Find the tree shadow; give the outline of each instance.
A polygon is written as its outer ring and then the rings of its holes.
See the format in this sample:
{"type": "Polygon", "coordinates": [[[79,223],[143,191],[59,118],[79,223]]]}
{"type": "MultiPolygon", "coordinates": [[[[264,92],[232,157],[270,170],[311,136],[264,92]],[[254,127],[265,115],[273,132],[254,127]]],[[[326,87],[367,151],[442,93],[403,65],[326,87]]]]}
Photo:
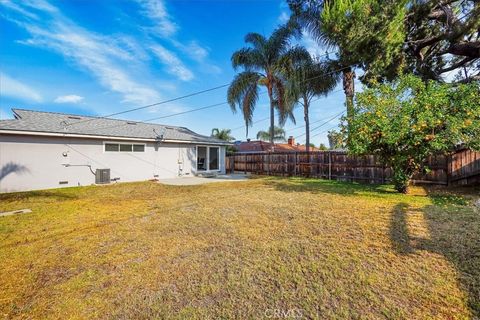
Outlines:
{"type": "Polygon", "coordinates": [[[22,165],[17,164],[12,162],[10,162],[6,164],[0,169],[0,181],[2,180],[8,175],[12,173],[20,173],[18,174],[29,172],[28,168],[22,165]]]}
{"type": "Polygon", "coordinates": [[[286,192],[300,192],[321,193],[325,193],[347,195],[370,194],[379,196],[399,194],[388,185],[382,184],[364,184],[356,182],[351,182],[313,178],[300,178],[296,177],[292,178],[276,177],[268,177],[264,179],[265,184],[274,188],[279,191],[286,192]]]}
{"type": "Polygon", "coordinates": [[[72,194],[61,189],[56,189],[52,190],[48,190],[30,191],[20,192],[6,193],[0,194],[0,201],[11,201],[30,200],[35,199],[33,200],[38,200],[42,198],[51,198],[57,201],[63,200],[63,201],[67,200],[78,199],[79,196],[72,194]]]}
{"type": "Polygon", "coordinates": [[[399,203],[392,211],[390,230],[390,236],[393,248],[398,254],[407,255],[412,254],[419,250],[426,250],[430,252],[440,254],[450,261],[457,271],[457,280],[463,291],[468,295],[468,306],[474,317],[480,317],[480,215],[471,208],[451,202],[445,208],[445,200],[440,201],[440,206],[435,203],[438,195],[433,195],[432,204],[420,209],[411,208],[405,203],[399,203]],[[408,216],[412,211],[421,212],[426,222],[429,233],[429,238],[419,238],[412,235],[408,229],[408,216]]]}

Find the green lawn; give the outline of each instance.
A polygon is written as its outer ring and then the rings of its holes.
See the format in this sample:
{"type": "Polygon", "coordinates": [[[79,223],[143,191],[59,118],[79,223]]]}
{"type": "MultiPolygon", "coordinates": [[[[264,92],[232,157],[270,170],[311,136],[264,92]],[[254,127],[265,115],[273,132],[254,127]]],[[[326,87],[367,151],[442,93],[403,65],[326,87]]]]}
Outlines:
{"type": "Polygon", "coordinates": [[[152,182],[111,185],[0,195],[0,211],[30,208],[34,213],[0,218],[0,317],[30,319],[101,318],[130,319],[171,318],[272,318],[284,316],[312,318],[401,319],[466,319],[480,316],[480,212],[471,205],[478,188],[456,195],[440,190],[426,190],[416,186],[410,195],[395,194],[390,188],[318,180],[262,178],[244,182],[224,183],[185,187],[160,185],[152,182]]]}

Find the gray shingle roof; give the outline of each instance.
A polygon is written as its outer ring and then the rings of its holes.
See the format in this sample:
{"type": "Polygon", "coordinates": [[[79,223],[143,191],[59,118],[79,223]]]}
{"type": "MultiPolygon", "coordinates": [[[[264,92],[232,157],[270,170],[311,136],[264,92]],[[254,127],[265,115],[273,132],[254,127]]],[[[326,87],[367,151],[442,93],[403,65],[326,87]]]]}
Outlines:
{"type": "Polygon", "coordinates": [[[61,113],[47,112],[19,109],[12,109],[16,119],[4,120],[0,120],[0,130],[5,130],[49,133],[73,134],[144,139],[155,139],[159,136],[163,136],[163,140],[169,140],[188,141],[193,143],[228,144],[227,142],[214,138],[198,134],[184,127],[172,126],[106,118],[74,115],[61,113]]]}

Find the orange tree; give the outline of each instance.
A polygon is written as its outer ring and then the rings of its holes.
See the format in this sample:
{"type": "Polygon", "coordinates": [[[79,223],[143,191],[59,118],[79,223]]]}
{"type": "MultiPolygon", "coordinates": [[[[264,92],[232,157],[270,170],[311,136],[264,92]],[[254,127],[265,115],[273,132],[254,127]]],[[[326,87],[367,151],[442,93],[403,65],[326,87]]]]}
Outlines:
{"type": "Polygon", "coordinates": [[[425,164],[429,155],[436,154],[446,154],[454,150],[457,145],[461,144],[474,149],[480,149],[480,92],[478,83],[455,85],[441,83],[433,81],[424,82],[419,78],[412,75],[403,76],[391,83],[375,84],[358,95],[356,99],[355,114],[349,128],[344,124],[343,131],[348,138],[347,142],[349,151],[355,154],[377,154],[382,161],[393,169],[393,180],[396,190],[404,193],[408,192],[408,185],[413,175],[420,171],[429,169],[425,164]]]}

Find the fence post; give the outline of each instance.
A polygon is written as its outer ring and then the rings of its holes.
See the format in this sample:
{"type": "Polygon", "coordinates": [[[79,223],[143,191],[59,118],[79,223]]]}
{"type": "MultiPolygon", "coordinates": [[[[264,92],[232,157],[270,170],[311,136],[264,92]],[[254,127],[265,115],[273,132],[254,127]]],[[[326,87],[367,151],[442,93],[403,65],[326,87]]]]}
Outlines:
{"type": "Polygon", "coordinates": [[[270,175],[270,157],[268,151],[267,154],[265,156],[263,163],[267,162],[266,163],[267,166],[266,171],[267,175],[270,175]]]}
{"type": "Polygon", "coordinates": [[[328,179],[331,180],[331,164],[332,166],[331,161],[331,151],[328,152],[329,156],[328,158],[329,160],[328,175],[328,179]]]}
{"type": "Polygon", "coordinates": [[[297,176],[297,152],[295,152],[294,155],[294,176],[297,176]]]}
{"type": "Polygon", "coordinates": [[[450,153],[447,157],[447,182],[447,186],[449,186],[450,185],[451,175],[453,171],[453,163],[452,158],[453,158],[451,154],[450,153]]]}

